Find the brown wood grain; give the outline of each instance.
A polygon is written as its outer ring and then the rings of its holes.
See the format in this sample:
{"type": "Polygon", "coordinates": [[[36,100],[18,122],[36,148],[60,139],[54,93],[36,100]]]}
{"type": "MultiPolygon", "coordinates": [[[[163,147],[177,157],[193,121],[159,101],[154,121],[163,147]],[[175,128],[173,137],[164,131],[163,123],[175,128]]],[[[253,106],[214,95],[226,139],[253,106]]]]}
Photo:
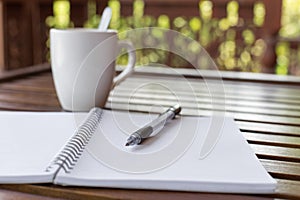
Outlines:
{"type": "Polygon", "coordinates": [[[281,147],[277,146],[273,146],[258,144],[250,144],[251,147],[254,151],[256,155],[260,158],[270,159],[284,161],[296,162],[300,162],[300,150],[299,148],[281,147]]]}
{"type": "Polygon", "coordinates": [[[288,147],[295,148],[300,148],[300,137],[281,135],[276,135],[265,133],[260,133],[246,132],[242,131],[243,135],[247,140],[249,143],[256,144],[260,144],[274,146],[288,147]]]}
{"type": "Polygon", "coordinates": [[[284,125],[286,126],[274,124],[260,123],[254,122],[248,123],[250,122],[245,122],[237,121],[237,123],[242,131],[243,130],[254,132],[257,132],[270,133],[278,135],[288,135],[299,136],[300,134],[300,126],[292,126],[284,125]]]}
{"type": "Polygon", "coordinates": [[[234,199],[240,199],[241,197],[246,200],[259,199],[266,199],[266,197],[260,196],[247,195],[241,196],[237,194],[219,194],[203,193],[187,192],[165,191],[138,190],[131,190],[102,188],[103,189],[96,188],[64,187],[60,186],[44,185],[0,185],[0,188],[11,189],[23,192],[35,193],[41,195],[49,195],[55,197],[59,197],[72,199],[76,200],[87,199],[122,199],[127,199],[138,200],[143,199],[147,200],[168,199],[180,199],[184,200],[199,199],[234,199]]]}
{"type": "Polygon", "coordinates": [[[277,196],[278,198],[289,199],[299,199],[299,194],[300,182],[298,181],[289,180],[283,179],[277,179],[278,185],[276,192],[277,192],[277,196]]]}
{"type": "Polygon", "coordinates": [[[20,193],[22,192],[9,191],[1,189],[0,190],[0,199],[3,200],[29,200],[27,199],[34,200],[41,200],[39,199],[48,200],[58,200],[63,198],[57,198],[41,196],[32,194],[20,193]]]}
{"type": "Polygon", "coordinates": [[[11,71],[5,71],[0,73],[0,82],[8,81],[14,79],[22,77],[29,75],[30,75],[47,71],[51,70],[50,69],[50,65],[47,63],[43,64],[42,64],[29,67],[22,69],[15,70],[11,71]]]}
{"type": "Polygon", "coordinates": [[[4,25],[3,20],[4,22],[3,17],[3,3],[4,2],[0,1],[0,71],[3,71],[5,69],[4,65],[5,67],[4,54],[4,35],[3,31],[4,25]]]}
{"type": "Polygon", "coordinates": [[[164,79],[160,79],[157,77],[152,78],[148,76],[144,76],[136,78],[134,77],[123,83],[122,83],[126,90],[126,86],[132,88],[136,86],[140,86],[140,82],[146,85],[140,89],[146,90],[147,88],[145,86],[150,85],[154,88],[156,83],[156,89],[159,92],[165,93],[167,88],[160,87],[163,85],[172,88],[173,83],[176,83],[176,89],[183,94],[187,93],[186,89],[193,89],[197,93],[204,94],[208,95],[210,91],[214,91],[221,96],[225,91],[227,95],[237,95],[235,94],[244,95],[248,95],[256,97],[262,97],[263,99],[269,97],[273,97],[275,96],[279,98],[298,99],[299,101],[299,94],[298,87],[288,85],[286,86],[279,84],[258,83],[254,84],[254,83],[248,84],[250,83],[237,84],[231,81],[219,80],[202,80],[201,78],[187,79],[184,77],[164,77],[164,79]],[[176,81],[181,80],[180,83],[176,81]]]}
{"type": "Polygon", "coordinates": [[[268,171],[271,175],[277,177],[277,178],[293,180],[298,181],[300,180],[300,163],[291,162],[274,160],[262,159],[260,159],[260,160],[263,165],[268,171]]]}
{"type": "MultiPolygon", "coordinates": [[[[226,96],[222,96],[222,94],[213,96],[208,93],[203,92],[201,93],[195,91],[195,95],[186,94],[180,91],[176,91],[178,96],[180,95],[181,99],[188,102],[210,103],[213,97],[216,98],[215,101],[217,103],[223,103],[225,98],[225,104],[233,106],[243,106],[254,107],[271,108],[289,110],[300,110],[300,105],[299,103],[300,99],[288,99],[281,97],[276,96],[276,102],[273,97],[258,97],[247,93],[247,97],[242,94],[238,94],[241,96],[237,96],[237,94],[228,94],[226,91],[226,96]]],[[[140,89],[132,96],[142,98],[151,98],[161,100],[159,99],[168,100],[176,100],[176,96],[170,96],[169,92],[163,91],[155,91],[155,93],[149,89],[140,89]]],[[[128,96],[128,93],[132,91],[126,89],[116,88],[117,93],[121,97],[128,96]]]]}
{"type": "MultiPolygon", "coordinates": [[[[144,74],[147,78],[147,76],[152,76],[153,78],[157,77],[167,77],[165,78],[174,77],[185,77],[190,81],[194,79],[215,80],[232,81],[234,82],[239,81],[243,84],[258,84],[262,83],[272,85],[280,85],[283,87],[287,86],[296,87],[300,85],[300,77],[296,76],[280,76],[271,74],[257,73],[242,72],[236,73],[238,72],[224,71],[206,70],[192,69],[176,68],[168,67],[162,68],[150,66],[147,66],[147,68],[142,67],[134,69],[142,78],[144,74]]],[[[121,70],[123,69],[120,65],[117,70],[121,70]]]]}

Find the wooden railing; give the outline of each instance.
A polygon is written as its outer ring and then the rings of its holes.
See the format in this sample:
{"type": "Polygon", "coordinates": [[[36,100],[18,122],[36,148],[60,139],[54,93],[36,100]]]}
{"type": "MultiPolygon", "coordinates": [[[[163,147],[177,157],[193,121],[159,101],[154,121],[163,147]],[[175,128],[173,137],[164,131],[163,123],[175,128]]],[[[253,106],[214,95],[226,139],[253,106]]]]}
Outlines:
{"type": "MultiPolygon", "coordinates": [[[[274,72],[275,62],[276,62],[275,47],[280,26],[281,0],[238,0],[238,19],[235,23],[228,26],[224,20],[230,17],[227,11],[230,0],[212,0],[213,5],[210,10],[203,10],[199,9],[199,0],[187,0],[183,1],[177,0],[144,0],[144,9],[140,21],[146,20],[145,16],[151,16],[151,26],[158,26],[158,18],[162,16],[167,16],[170,24],[170,28],[180,32],[188,31],[197,40],[202,44],[213,58],[221,70],[255,71],[274,72]],[[253,23],[254,13],[254,7],[258,2],[262,2],[265,10],[264,23],[260,25],[253,23]],[[222,49],[228,41],[232,43],[236,46],[236,50],[229,55],[225,53],[229,49],[222,49]],[[201,23],[201,29],[197,28],[195,30],[189,26],[191,19],[201,23]],[[249,43],[245,42],[245,29],[250,35],[254,33],[254,40],[249,43]],[[264,48],[263,54],[256,55],[255,48],[264,48]],[[183,19],[186,24],[182,26],[176,26],[176,21],[183,19]],[[225,27],[220,27],[221,22],[225,22],[225,27]],[[212,11],[212,16],[204,15],[212,11]],[[234,33],[235,37],[227,36],[234,33]],[[250,61],[247,60],[247,56],[250,57],[250,61]],[[209,41],[204,41],[205,37],[209,41]],[[233,62],[228,64],[228,60],[233,62]],[[257,47],[256,44],[262,45],[257,47]]],[[[49,28],[45,22],[46,18],[53,15],[52,1],[48,0],[2,0],[0,6],[0,24],[3,28],[0,31],[0,65],[3,70],[13,69],[28,66],[39,63],[46,62],[49,56],[49,52],[46,45],[48,37],[49,28]]],[[[88,19],[88,0],[71,0],[70,17],[75,26],[82,26],[88,19]]],[[[134,18],[134,1],[130,0],[120,0],[120,15],[124,21],[132,20],[132,15],[134,18]]],[[[97,13],[101,13],[108,1],[104,1],[96,0],[97,13]]],[[[182,67],[175,65],[179,62],[172,58],[167,60],[166,64],[177,67],[182,67]]],[[[130,26],[134,27],[136,25],[132,24],[130,26]]]]}
{"type": "Polygon", "coordinates": [[[5,66],[4,61],[4,42],[3,31],[4,33],[3,28],[4,28],[3,21],[4,21],[3,18],[3,4],[0,0],[0,72],[2,68],[3,70],[4,64],[5,66]]]}
{"type": "MultiPolygon", "coordinates": [[[[0,21],[1,26],[0,31],[0,63],[2,70],[14,69],[40,63],[47,61],[47,55],[48,51],[46,45],[49,27],[47,27],[45,21],[47,17],[53,15],[52,7],[53,1],[49,0],[2,0],[0,3],[0,21]]],[[[71,17],[76,26],[81,26],[87,18],[86,13],[87,0],[86,1],[80,0],[72,0],[71,17]]]]}

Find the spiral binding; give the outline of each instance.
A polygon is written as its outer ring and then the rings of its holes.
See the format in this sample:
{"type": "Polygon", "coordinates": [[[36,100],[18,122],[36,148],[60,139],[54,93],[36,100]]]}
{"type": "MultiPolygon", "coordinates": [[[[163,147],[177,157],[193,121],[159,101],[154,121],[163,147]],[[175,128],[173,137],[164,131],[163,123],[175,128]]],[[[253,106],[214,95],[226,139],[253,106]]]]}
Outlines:
{"type": "Polygon", "coordinates": [[[57,173],[61,167],[66,173],[69,173],[71,169],[72,170],[83,151],[85,147],[88,143],[99,123],[101,119],[102,115],[102,110],[99,108],[93,108],[89,113],[86,119],[82,125],[78,128],[76,132],[61,151],[54,159],[51,163],[46,169],[47,173],[48,172],[55,167],[53,166],[58,166],[57,173]]]}

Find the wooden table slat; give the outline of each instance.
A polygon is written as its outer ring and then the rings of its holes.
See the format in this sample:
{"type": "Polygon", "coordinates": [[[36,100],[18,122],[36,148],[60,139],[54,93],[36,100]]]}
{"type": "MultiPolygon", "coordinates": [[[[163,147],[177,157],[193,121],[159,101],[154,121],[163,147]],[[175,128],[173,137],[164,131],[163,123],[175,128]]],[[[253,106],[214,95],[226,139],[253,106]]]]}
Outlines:
{"type": "MultiPolygon", "coordinates": [[[[243,101],[244,100],[250,101],[248,100],[259,102],[266,102],[282,104],[286,104],[286,103],[294,105],[299,105],[299,99],[288,98],[284,97],[278,97],[274,98],[274,96],[268,96],[262,93],[260,94],[253,95],[245,94],[247,95],[235,93],[231,94],[226,93],[226,95],[222,94],[215,93],[213,98],[220,99],[239,100],[243,101]]],[[[194,99],[206,97],[207,98],[212,98],[212,96],[209,92],[205,91],[194,91],[194,93],[188,92],[184,91],[176,91],[177,96],[183,97],[190,98],[194,99]]],[[[139,88],[136,93],[141,94],[149,94],[165,96],[170,96],[170,91],[156,89],[144,88],[139,88]]],[[[126,86],[118,87],[114,90],[117,91],[119,95],[131,93],[130,87],[126,86]]]]}
{"type": "Polygon", "coordinates": [[[277,196],[278,198],[291,199],[299,199],[300,183],[299,181],[289,180],[281,179],[277,179],[278,185],[278,186],[276,191],[278,195],[277,196]]]}
{"type": "Polygon", "coordinates": [[[243,130],[255,132],[272,133],[278,135],[287,135],[300,136],[300,125],[299,127],[295,126],[289,126],[285,125],[285,126],[274,124],[270,124],[251,122],[251,123],[249,122],[237,121],[237,125],[238,124],[240,129],[243,130]]]}
{"type": "MultiPolygon", "coordinates": [[[[45,200],[58,200],[63,198],[57,198],[41,196],[37,195],[24,193],[13,191],[9,191],[1,189],[0,188],[0,199],[3,200],[13,200],[11,199],[18,200],[29,200],[27,199],[34,200],[38,200],[42,199],[45,200]]],[[[1,185],[0,187],[1,188],[1,185]]]]}
{"type": "Polygon", "coordinates": [[[295,148],[300,148],[300,137],[289,136],[275,135],[260,133],[259,134],[250,132],[242,132],[243,136],[247,139],[247,141],[251,143],[267,145],[274,146],[288,147],[295,148]]]}
{"type": "Polygon", "coordinates": [[[256,88],[252,88],[245,91],[243,88],[223,89],[217,86],[213,88],[207,88],[203,83],[203,86],[192,87],[188,84],[185,84],[180,87],[180,82],[178,83],[174,82],[166,84],[164,83],[156,83],[150,84],[144,83],[134,82],[130,84],[126,82],[121,84],[117,89],[121,90],[122,89],[128,92],[128,88],[134,88],[136,92],[144,92],[160,94],[170,94],[174,92],[180,96],[196,96],[198,95],[210,97],[213,95],[214,97],[227,98],[237,98],[246,99],[250,98],[252,100],[272,100],[272,98],[276,97],[276,99],[292,103],[296,103],[296,101],[300,99],[298,95],[299,91],[297,89],[286,92],[283,94],[277,91],[278,89],[276,88],[272,91],[257,90],[256,88]]]}
{"type": "MultiPolygon", "coordinates": [[[[237,81],[242,84],[265,83],[273,84],[290,85],[300,85],[300,78],[296,76],[280,76],[269,74],[250,73],[246,72],[239,72],[239,73],[227,71],[204,70],[194,69],[175,68],[169,67],[162,67],[148,66],[146,67],[136,67],[135,70],[136,73],[142,76],[144,75],[154,77],[184,77],[190,79],[200,79],[204,77],[209,80],[220,79],[228,81],[229,80],[237,81]]],[[[118,71],[125,69],[122,66],[118,66],[118,71]]]]}
{"type": "Polygon", "coordinates": [[[257,84],[247,85],[237,84],[234,82],[230,82],[219,80],[221,81],[211,81],[207,82],[199,80],[192,80],[178,77],[174,78],[166,78],[162,79],[159,77],[151,77],[147,76],[136,78],[134,76],[126,82],[120,83],[125,87],[130,85],[131,88],[142,87],[149,86],[154,87],[157,91],[165,88],[160,86],[167,86],[171,88],[176,83],[176,89],[180,91],[189,88],[191,88],[196,91],[208,91],[208,89],[213,90],[217,92],[223,92],[236,94],[237,93],[241,94],[254,95],[260,94],[267,95],[265,94],[271,95],[275,95],[278,97],[284,97],[293,98],[299,99],[299,95],[300,93],[297,89],[297,87],[289,86],[285,86],[273,84],[272,85],[268,84],[257,84]]]}
{"type": "Polygon", "coordinates": [[[298,148],[291,148],[285,147],[271,146],[256,144],[250,144],[256,154],[259,158],[270,159],[285,161],[296,162],[300,162],[300,149],[298,148]]]}
{"type": "Polygon", "coordinates": [[[197,109],[204,110],[214,110],[223,111],[245,113],[252,113],[268,115],[285,116],[292,117],[296,117],[300,116],[300,111],[295,110],[277,110],[265,108],[258,107],[256,108],[252,107],[232,106],[226,106],[221,104],[217,105],[213,104],[198,103],[186,102],[178,100],[170,101],[172,100],[161,100],[149,99],[152,100],[146,99],[140,99],[132,97],[133,98],[127,97],[118,97],[112,96],[114,97],[109,97],[108,101],[113,105],[117,103],[121,104],[125,102],[133,105],[146,106],[162,106],[167,107],[173,104],[180,103],[184,109],[188,109],[193,110],[197,109]]]}
{"type": "MultiPolygon", "coordinates": [[[[177,94],[177,96],[169,94],[153,93],[143,91],[142,93],[140,90],[136,93],[132,94],[132,98],[146,99],[161,100],[168,100],[173,101],[179,99],[182,101],[196,103],[205,103],[210,104],[212,100],[212,98],[214,98],[214,103],[224,104],[224,103],[229,106],[238,106],[253,107],[257,108],[257,107],[277,109],[292,110],[300,110],[300,99],[299,101],[291,102],[283,102],[265,101],[265,99],[250,100],[245,97],[244,99],[240,99],[236,98],[236,95],[230,98],[227,94],[225,97],[220,96],[220,98],[213,96],[215,97],[213,97],[209,94],[205,94],[201,95],[197,93],[194,97],[183,95],[177,94]]],[[[113,93],[114,97],[128,97],[128,95],[129,91],[127,90],[123,91],[119,90],[117,90],[113,93]]]]}
{"type": "MultiPolygon", "coordinates": [[[[294,125],[299,125],[300,123],[300,118],[298,117],[269,115],[253,113],[241,113],[229,111],[225,111],[228,116],[233,116],[235,119],[243,121],[260,122],[264,122],[273,124],[273,123],[277,124],[294,125]]],[[[141,105],[125,104],[121,102],[108,102],[106,105],[107,108],[111,108],[124,110],[128,110],[140,112],[147,112],[151,111],[152,112],[158,113],[162,110],[152,105],[141,105]]],[[[184,108],[181,113],[182,115],[201,116],[207,116],[212,115],[213,111],[200,109],[198,110],[194,109],[184,108]]]]}
{"type": "Polygon", "coordinates": [[[272,176],[277,177],[275,178],[288,179],[298,181],[300,180],[300,163],[291,162],[281,161],[274,160],[260,159],[261,162],[268,172],[272,174],[272,176]]]}

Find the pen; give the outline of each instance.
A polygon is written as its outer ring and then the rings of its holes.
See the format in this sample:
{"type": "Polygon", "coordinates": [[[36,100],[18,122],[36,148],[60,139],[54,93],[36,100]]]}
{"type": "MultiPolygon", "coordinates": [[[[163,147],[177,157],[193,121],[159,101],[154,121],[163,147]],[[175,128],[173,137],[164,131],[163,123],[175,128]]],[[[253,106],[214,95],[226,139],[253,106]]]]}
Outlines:
{"type": "Polygon", "coordinates": [[[181,108],[178,104],[169,108],[164,112],[160,114],[157,118],[152,121],[136,131],[132,134],[130,136],[127,140],[125,146],[130,146],[139,144],[145,139],[156,134],[162,130],[162,129],[168,121],[175,118],[175,116],[179,114],[181,110],[181,108]]]}

